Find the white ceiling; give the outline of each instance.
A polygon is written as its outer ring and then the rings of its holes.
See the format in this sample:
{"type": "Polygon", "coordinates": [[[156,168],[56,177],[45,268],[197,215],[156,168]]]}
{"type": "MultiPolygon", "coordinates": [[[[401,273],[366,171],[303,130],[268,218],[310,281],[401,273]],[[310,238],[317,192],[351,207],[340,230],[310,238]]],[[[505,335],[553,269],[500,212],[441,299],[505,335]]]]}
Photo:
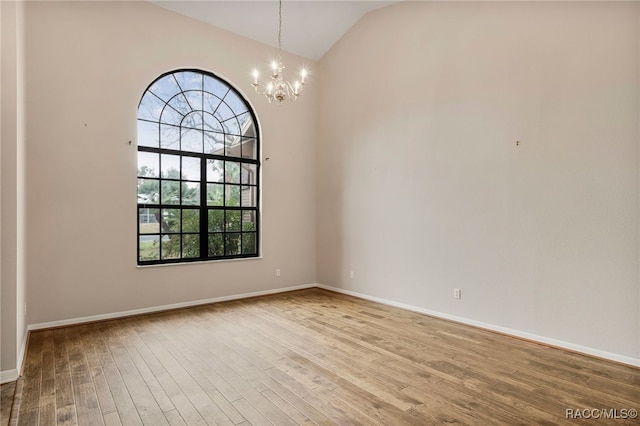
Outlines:
{"type": "MultiPolygon", "coordinates": [[[[324,0],[284,0],[282,7],[283,22],[282,33],[282,49],[314,60],[320,59],[324,53],[330,49],[336,41],[368,11],[389,5],[399,1],[344,0],[340,1],[324,0]]],[[[149,0],[156,5],[269,45],[277,47],[278,39],[278,2],[273,0],[252,1],[238,0],[207,0],[203,1],[179,0],[149,0]]]]}

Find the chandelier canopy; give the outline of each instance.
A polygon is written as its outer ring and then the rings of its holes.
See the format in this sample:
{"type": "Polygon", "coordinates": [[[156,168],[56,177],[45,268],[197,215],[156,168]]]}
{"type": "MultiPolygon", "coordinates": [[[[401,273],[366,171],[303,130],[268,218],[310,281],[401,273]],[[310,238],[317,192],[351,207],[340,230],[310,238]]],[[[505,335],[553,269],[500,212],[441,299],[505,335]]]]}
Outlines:
{"type": "Polygon", "coordinates": [[[269,79],[265,82],[260,82],[260,74],[257,68],[253,70],[253,81],[252,85],[257,93],[266,97],[270,104],[275,100],[279,105],[288,99],[295,101],[301,93],[303,89],[307,75],[307,70],[303,68],[300,72],[299,79],[292,83],[285,79],[283,73],[285,67],[282,62],[281,56],[282,12],[282,0],[279,0],[278,54],[277,58],[271,61],[271,74],[269,79]]]}

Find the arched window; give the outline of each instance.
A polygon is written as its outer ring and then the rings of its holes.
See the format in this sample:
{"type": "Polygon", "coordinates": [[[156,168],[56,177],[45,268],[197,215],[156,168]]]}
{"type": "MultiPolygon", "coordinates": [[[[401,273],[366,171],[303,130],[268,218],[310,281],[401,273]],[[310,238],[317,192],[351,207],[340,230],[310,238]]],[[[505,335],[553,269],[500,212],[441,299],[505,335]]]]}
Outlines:
{"type": "Polygon", "coordinates": [[[241,94],[226,82],[210,73],[198,70],[180,70],[161,75],[146,90],[138,107],[138,181],[137,185],[138,211],[138,261],[139,265],[251,257],[259,256],[259,202],[260,152],[258,128],[254,112],[241,94]]]}

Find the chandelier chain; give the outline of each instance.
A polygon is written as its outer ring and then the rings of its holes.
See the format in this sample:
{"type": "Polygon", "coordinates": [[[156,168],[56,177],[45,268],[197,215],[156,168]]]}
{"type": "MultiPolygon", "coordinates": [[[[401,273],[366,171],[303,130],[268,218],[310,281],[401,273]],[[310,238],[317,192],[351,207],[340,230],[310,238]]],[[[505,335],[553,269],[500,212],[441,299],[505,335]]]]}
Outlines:
{"type": "Polygon", "coordinates": [[[279,23],[278,42],[278,47],[280,53],[281,51],[281,43],[282,23],[282,0],[279,0],[279,23]]]}

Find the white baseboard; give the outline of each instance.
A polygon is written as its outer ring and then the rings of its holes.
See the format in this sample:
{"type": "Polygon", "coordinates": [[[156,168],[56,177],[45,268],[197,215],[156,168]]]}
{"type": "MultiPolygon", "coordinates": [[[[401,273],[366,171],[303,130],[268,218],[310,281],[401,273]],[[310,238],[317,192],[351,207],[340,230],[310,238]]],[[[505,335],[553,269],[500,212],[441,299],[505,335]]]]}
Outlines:
{"type": "Polygon", "coordinates": [[[17,368],[12,369],[8,370],[0,371],[0,384],[2,384],[14,381],[18,379],[20,375],[21,370],[26,349],[28,338],[28,331],[25,331],[18,355],[17,362],[16,361],[17,368]]]}
{"type": "Polygon", "coordinates": [[[19,376],[18,369],[12,369],[10,370],[0,371],[0,384],[2,384],[15,381],[17,380],[19,376]]]}
{"type": "Polygon", "coordinates": [[[318,287],[314,284],[308,284],[262,291],[225,296],[178,303],[151,307],[90,316],[40,323],[28,325],[28,331],[58,327],[74,325],[91,322],[120,318],[130,316],[157,312],[207,304],[218,302],[234,300],[280,293],[297,290],[318,287]]]}
{"type": "Polygon", "coordinates": [[[633,366],[640,367],[640,358],[635,358],[605,351],[533,334],[495,325],[435,311],[415,306],[397,302],[344,289],[317,283],[317,287],[336,292],[391,306],[456,322],[469,325],[536,342],[568,350],[633,366]]]}

